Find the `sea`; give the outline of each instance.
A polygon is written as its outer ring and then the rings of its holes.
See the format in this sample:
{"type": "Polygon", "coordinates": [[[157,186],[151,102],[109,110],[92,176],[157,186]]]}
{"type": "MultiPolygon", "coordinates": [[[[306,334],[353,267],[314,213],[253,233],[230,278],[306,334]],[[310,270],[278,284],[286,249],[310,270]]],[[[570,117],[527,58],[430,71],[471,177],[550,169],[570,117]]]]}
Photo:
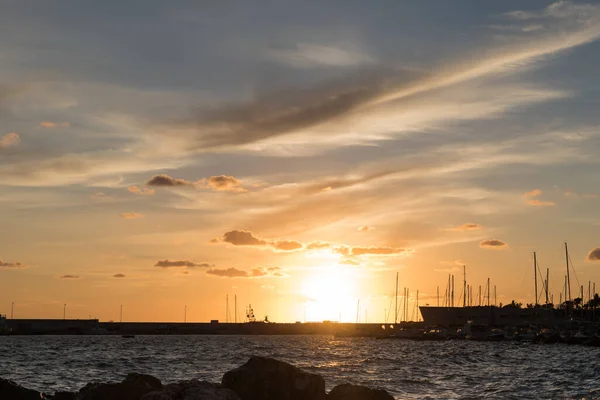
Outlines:
{"type": "Polygon", "coordinates": [[[481,342],[461,341],[421,342],[405,340],[379,340],[371,338],[336,338],[332,336],[138,336],[131,338],[116,336],[0,336],[0,377],[12,380],[26,387],[49,393],[60,390],[75,391],[92,381],[121,381],[129,371],[150,374],[166,383],[195,378],[220,383],[223,373],[244,363],[253,355],[273,357],[324,377],[328,390],[341,383],[347,382],[385,389],[397,399],[600,399],[600,348],[558,344],[546,345],[511,342],[481,342]]]}

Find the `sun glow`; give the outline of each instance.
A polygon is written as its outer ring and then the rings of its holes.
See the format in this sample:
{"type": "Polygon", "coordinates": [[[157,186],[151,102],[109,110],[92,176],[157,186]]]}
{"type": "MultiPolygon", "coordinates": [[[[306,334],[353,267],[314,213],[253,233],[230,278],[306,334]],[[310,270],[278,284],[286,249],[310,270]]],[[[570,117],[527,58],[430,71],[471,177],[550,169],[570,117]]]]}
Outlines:
{"type": "Polygon", "coordinates": [[[356,313],[356,288],[357,278],[355,273],[348,268],[341,267],[336,265],[330,265],[321,268],[313,274],[307,277],[302,284],[302,294],[308,298],[305,304],[306,310],[306,321],[321,321],[326,320],[346,322],[354,321],[356,313]]]}

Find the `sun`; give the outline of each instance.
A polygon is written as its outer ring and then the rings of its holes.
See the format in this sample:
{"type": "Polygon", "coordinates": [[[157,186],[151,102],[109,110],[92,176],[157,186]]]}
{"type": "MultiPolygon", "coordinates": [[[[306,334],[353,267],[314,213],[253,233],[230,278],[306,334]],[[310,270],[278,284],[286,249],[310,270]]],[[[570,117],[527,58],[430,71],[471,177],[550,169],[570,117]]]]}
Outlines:
{"type": "Polygon", "coordinates": [[[357,279],[356,274],[348,269],[335,265],[327,265],[320,268],[310,275],[306,277],[302,285],[302,293],[308,299],[305,305],[306,321],[321,321],[326,320],[346,322],[354,320],[356,313],[356,287],[357,279]]]}

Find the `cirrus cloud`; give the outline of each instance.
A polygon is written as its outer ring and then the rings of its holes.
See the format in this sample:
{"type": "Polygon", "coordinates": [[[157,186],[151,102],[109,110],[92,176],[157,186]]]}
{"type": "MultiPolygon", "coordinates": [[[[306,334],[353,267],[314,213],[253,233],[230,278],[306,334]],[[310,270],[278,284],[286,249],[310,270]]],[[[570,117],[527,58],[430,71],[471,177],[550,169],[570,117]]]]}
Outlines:
{"type": "Polygon", "coordinates": [[[227,269],[215,269],[211,268],[206,272],[207,274],[225,278],[257,278],[270,276],[275,277],[280,277],[285,276],[280,267],[261,267],[253,268],[251,271],[241,270],[232,267],[227,269]]]}
{"type": "Polygon", "coordinates": [[[130,212],[126,212],[124,213],[120,213],[119,216],[124,219],[134,219],[143,218],[144,216],[144,215],[140,213],[130,212]]]}
{"type": "Polygon", "coordinates": [[[478,230],[482,228],[482,226],[478,224],[474,223],[466,223],[459,226],[451,228],[446,229],[446,230],[451,231],[458,231],[462,232],[469,231],[478,230]]]}
{"type": "Polygon", "coordinates": [[[11,268],[17,269],[24,268],[27,266],[19,262],[7,262],[0,259],[0,268],[13,269],[11,268]]]}
{"type": "Polygon", "coordinates": [[[80,276],[78,275],[67,274],[60,276],[59,279],[80,279],[80,276]]]}
{"type": "Polygon", "coordinates": [[[147,187],[138,186],[136,185],[131,185],[133,186],[129,186],[127,190],[131,193],[142,195],[151,195],[155,194],[155,190],[147,187]]]}

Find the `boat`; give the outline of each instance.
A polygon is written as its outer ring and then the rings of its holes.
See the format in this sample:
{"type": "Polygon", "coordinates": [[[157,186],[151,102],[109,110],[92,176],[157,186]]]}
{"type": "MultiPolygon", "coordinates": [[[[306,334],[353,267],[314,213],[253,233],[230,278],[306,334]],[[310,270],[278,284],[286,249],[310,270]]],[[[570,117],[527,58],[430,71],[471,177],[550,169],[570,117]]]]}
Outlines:
{"type": "Polygon", "coordinates": [[[12,330],[8,327],[7,320],[6,316],[0,314],[0,335],[7,334],[9,334],[11,331],[12,330]]]}

